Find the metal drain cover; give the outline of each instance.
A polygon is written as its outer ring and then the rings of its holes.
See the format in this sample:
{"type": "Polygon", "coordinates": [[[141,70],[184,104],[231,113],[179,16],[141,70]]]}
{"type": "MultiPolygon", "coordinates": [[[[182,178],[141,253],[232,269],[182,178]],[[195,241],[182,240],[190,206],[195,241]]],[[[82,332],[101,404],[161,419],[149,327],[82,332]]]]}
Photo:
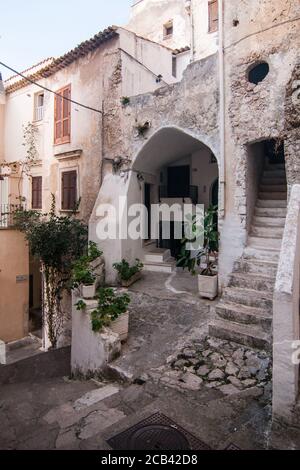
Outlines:
{"type": "Polygon", "coordinates": [[[210,448],[187,431],[179,426],[169,418],[160,413],[156,413],[132,427],[113,437],[107,441],[111,448],[115,450],[209,450],[210,448]]]}

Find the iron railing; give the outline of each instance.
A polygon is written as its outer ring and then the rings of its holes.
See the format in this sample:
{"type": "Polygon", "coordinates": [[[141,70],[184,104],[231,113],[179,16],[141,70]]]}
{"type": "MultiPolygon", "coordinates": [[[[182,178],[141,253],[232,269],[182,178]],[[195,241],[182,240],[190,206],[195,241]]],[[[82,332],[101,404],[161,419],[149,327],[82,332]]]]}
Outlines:
{"type": "Polygon", "coordinates": [[[168,188],[168,186],[164,185],[166,186],[159,186],[159,199],[166,198],[182,198],[183,200],[188,198],[191,199],[193,204],[197,204],[198,202],[198,187],[196,186],[189,186],[186,191],[185,191],[179,195],[175,193],[171,193],[168,188]]]}
{"type": "Polygon", "coordinates": [[[18,204],[0,204],[0,229],[4,229],[11,228],[14,226],[14,215],[15,211],[20,209],[24,209],[24,205],[18,204]]]}

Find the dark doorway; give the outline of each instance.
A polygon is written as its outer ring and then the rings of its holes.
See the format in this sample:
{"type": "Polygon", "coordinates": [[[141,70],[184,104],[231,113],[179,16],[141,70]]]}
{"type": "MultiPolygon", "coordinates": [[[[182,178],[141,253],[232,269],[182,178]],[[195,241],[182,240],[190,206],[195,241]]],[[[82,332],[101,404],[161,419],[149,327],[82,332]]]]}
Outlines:
{"type": "Polygon", "coordinates": [[[190,168],[187,164],[187,166],[169,167],[168,170],[168,197],[189,197],[190,179],[190,168]]]}
{"type": "Polygon", "coordinates": [[[149,183],[145,183],[144,188],[144,204],[147,209],[148,219],[148,227],[147,234],[145,238],[146,240],[150,240],[151,236],[150,233],[151,235],[151,186],[149,183]]]}
{"type": "Polygon", "coordinates": [[[219,198],[219,179],[218,179],[213,183],[211,191],[211,205],[216,206],[218,206],[219,198]]]}
{"type": "Polygon", "coordinates": [[[270,164],[284,164],[285,162],[284,142],[282,141],[278,141],[274,139],[270,139],[272,140],[265,141],[264,145],[265,155],[267,156],[269,165],[270,164]]]}

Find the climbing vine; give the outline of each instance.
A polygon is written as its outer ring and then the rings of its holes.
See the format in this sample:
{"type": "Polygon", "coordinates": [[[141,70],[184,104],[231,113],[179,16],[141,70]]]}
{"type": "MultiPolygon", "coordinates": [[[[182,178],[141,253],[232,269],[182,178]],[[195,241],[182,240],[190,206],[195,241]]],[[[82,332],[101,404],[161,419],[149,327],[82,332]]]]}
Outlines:
{"type": "Polygon", "coordinates": [[[52,194],[52,202],[51,209],[49,214],[42,214],[36,211],[17,210],[14,215],[15,227],[24,233],[29,244],[32,255],[40,260],[43,277],[44,290],[43,303],[43,316],[44,320],[47,324],[48,338],[53,348],[57,347],[57,342],[63,326],[66,314],[63,310],[63,294],[70,289],[72,270],[75,261],[87,251],[87,240],[88,230],[86,224],[75,218],[75,213],[67,216],[57,216],[55,209],[55,200],[52,194]]]}

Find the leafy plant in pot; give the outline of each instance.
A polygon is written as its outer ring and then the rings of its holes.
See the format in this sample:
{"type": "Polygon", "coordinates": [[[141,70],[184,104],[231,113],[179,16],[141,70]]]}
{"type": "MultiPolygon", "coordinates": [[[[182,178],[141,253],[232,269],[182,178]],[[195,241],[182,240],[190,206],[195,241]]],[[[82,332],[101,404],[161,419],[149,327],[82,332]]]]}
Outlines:
{"type": "MultiPolygon", "coordinates": [[[[200,296],[212,300],[218,296],[218,284],[217,261],[218,246],[219,238],[217,219],[217,206],[211,206],[205,211],[204,222],[204,244],[202,249],[193,254],[191,251],[186,249],[186,244],[196,242],[196,237],[192,240],[188,240],[186,237],[181,240],[182,248],[177,260],[177,266],[190,271],[192,275],[198,274],[198,286],[200,296]]],[[[194,215],[192,223],[192,233],[196,233],[196,218],[194,215]]]]}
{"type": "Polygon", "coordinates": [[[92,328],[94,332],[100,332],[104,327],[108,327],[115,333],[119,334],[121,341],[125,341],[128,337],[129,315],[128,310],[128,306],[131,300],[128,294],[117,294],[113,288],[103,288],[98,289],[97,296],[98,304],[96,309],[92,310],[91,316],[92,328]]]}
{"type": "Polygon", "coordinates": [[[121,283],[123,287],[128,287],[141,278],[141,272],[144,266],[142,262],[138,259],[136,259],[134,264],[131,267],[130,264],[124,258],[121,262],[113,264],[114,269],[118,272],[121,283]]]}
{"type": "Polygon", "coordinates": [[[87,253],[79,258],[74,264],[72,274],[72,289],[77,288],[81,285],[82,295],[83,297],[88,299],[90,298],[94,298],[96,293],[96,280],[95,267],[91,264],[96,260],[101,257],[103,253],[98,249],[97,244],[93,242],[89,242],[87,253]]]}

